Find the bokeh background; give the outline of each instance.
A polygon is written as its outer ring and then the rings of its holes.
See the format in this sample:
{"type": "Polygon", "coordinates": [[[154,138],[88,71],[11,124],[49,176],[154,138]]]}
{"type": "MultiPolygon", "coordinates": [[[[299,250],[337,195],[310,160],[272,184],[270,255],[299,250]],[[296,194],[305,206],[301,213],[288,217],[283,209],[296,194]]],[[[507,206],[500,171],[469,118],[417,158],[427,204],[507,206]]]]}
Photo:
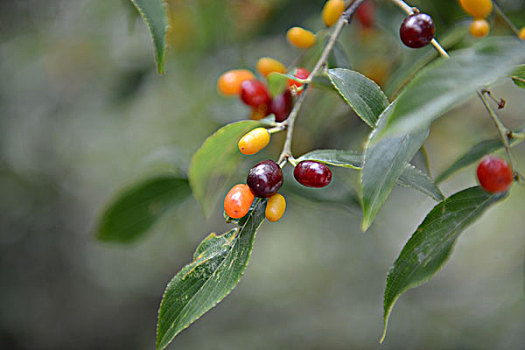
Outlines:
{"type": "MultiPolygon", "coordinates": [[[[210,232],[227,230],[219,203],[211,218],[205,219],[193,197],[167,213],[143,239],[131,245],[102,244],[94,239],[98,216],[118,190],[152,174],[175,169],[186,172],[191,156],[207,136],[226,123],[247,118],[250,112],[237,100],[221,97],[215,90],[216,79],[223,71],[235,67],[254,68],[257,58],[270,55],[290,65],[300,53],[286,44],[285,29],[298,24],[317,30],[323,27],[319,16],[323,0],[231,0],[170,0],[169,50],[165,76],[155,74],[151,41],[145,27],[127,1],[88,0],[12,0],[0,1],[0,349],[154,349],[156,314],[163,290],[173,275],[190,260],[196,245],[210,232]]],[[[382,329],[382,296],[387,272],[405,242],[433,205],[432,200],[410,189],[396,188],[367,234],[360,231],[360,211],[353,201],[324,203],[289,194],[286,216],[278,223],[263,225],[257,236],[254,252],[243,280],[230,296],[174,340],[172,349],[519,349],[525,348],[524,260],[525,252],[525,188],[515,185],[508,199],[493,208],[462,235],[449,262],[432,281],[403,295],[393,310],[388,337],[382,347],[377,343],[382,329]]],[[[365,30],[356,23],[347,28],[339,41],[352,67],[375,79],[389,91],[394,72],[418,55],[400,45],[395,33],[404,16],[384,1],[377,1],[376,29],[365,30]]],[[[315,89],[298,121],[293,151],[298,155],[315,148],[361,148],[368,130],[334,93],[315,89]]],[[[448,166],[454,158],[480,140],[497,135],[480,102],[473,99],[437,122],[426,145],[434,175],[448,166]]],[[[436,19],[439,36],[470,21],[454,0],[412,1],[436,19]]],[[[507,81],[492,90],[508,102],[501,114],[508,126],[525,125],[523,91],[507,81]]],[[[442,185],[446,196],[475,183],[474,167],[470,167],[442,185]]],[[[525,25],[525,6],[522,0],[499,1],[519,27],[525,25]]],[[[335,170],[335,177],[356,189],[356,172],[335,170]]],[[[282,140],[277,136],[262,157],[277,157],[282,140]]],[[[493,23],[493,35],[510,34],[500,22],[493,23]]],[[[467,46],[474,40],[465,35],[454,46],[467,46]]],[[[525,165],[525,146],[514,149],[525,165]]],[[[241,178],[252,162],[250,158],[239,172],[241,178]]]]}

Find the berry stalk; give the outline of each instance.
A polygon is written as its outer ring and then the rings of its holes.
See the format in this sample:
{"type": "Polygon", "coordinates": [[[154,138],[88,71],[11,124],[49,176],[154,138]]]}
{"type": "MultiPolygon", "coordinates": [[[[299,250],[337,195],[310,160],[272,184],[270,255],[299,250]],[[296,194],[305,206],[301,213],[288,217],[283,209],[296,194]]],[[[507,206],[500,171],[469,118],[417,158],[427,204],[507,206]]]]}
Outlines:
{"type": "Polygon", "coordinates": [[[326,65],[329,55],[333,48],[344,26],[350,22],[353,15],[357,9],[365,0],[354,0],[343,13],[335,25],[329,40],[316,64],[310,74],[303,87],[303,92],[299,97],[294,106],[286,122],[287,128],[287,133],[286,138],[278,163],[283,165],[287,160],[293,165],[295,164],[295,160],[292,155],[291,146],[293,135],[294,123],[310,88],[313,77],[317,75],[326,65]]]}

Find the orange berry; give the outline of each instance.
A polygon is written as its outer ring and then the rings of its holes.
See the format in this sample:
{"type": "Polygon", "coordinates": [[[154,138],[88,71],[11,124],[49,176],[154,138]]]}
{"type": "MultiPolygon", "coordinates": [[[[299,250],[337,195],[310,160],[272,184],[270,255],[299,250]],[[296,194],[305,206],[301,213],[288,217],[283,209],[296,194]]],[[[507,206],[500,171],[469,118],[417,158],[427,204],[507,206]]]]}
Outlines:
{"type": "Polygon", "coordinates": [[[470,30],[471,35],[475,37],[482,37],[486,36],[489,32],[490,26],[488,22],[484,19],[476,19],[471,23],[470,30]]]}
{"type": "Polygon", "coordinates": [[[252,107],[252,109],[250,115],[250,119],[253,120],[258,120],[262,119],[268,115],[269,115],[269,110],[268,105],[264,105],[265,104],[256,107],[252,107]]]}
{"type": "Polygon", "coordinates": [[[275,72],[282,73],[286,73],[286,67],[280,62],[279,61],[269,57],[263,57],[258,60],[258,61],[256,65],[256,68],[259,73],[265,77],[267,77],[270,73],[275,72]]]}
{"type": "Polygon", "coordinates": [[[217,84],[217,88],[219,92],[225,95],[236,95],[240,93],[242,81],[243,82],[246,80],[256,79],[254,75],[251,71],[244,69],[236,69],[234,70],[230,70],[222,74],[219,78],[217,84]]]}
{"type": "Polygon", "coordinates": [[[322,15],[323,20],[327,27],[329,27],[336,23],[342,14],[345,8],[345,4],[343,0],[328,0],[325,4],[323,8],[322,15]]]}
{"type": "Polygon", "coordinates": [[[484,18],[488,16],[492,11],[493,7],[492,0],[459,0],[462,7],[464,11],[468,13],[475,18],[484,18]]]}
{"type": "Polygon", "coordinates": [[[312,47],[316,41],[316,37],[314,33],[303,28],[299,27],[293,27],[288,30],[286,37],[288,41],[293,45],[299,48],[306,49],[312,47]]]}
{"type": "Polygon", "coordinates": [[[265,215],[268,220],[272,222],[278,221],[283,215],[285,211],[286,203],[285,198],[279,194],[275,194],[269,198],[267,202],[265,211],[265,215]]]}
{"type": "Polygon", "coordinates": [[[224,201],[224,209],[227,215],[232,218],[236,219],[244,217],[248,212],[254,200],[254,196],[247,184],[238,184],[233,187],[228,193],[224,201]]]}
{"type": "Polygon", "coordinates": [[[252,130],[243,136],[238,143],[238,147],[241,153],[248,155],[252,155],[258,152],[268,145],[270,139],[270,135],[267,129],[261,127],[252,130]]]}
{"type": "Polygon", "coordinates": [[[525,27],[522,27],[520,30],[519,34],[519,38],[522,40],[525,40],[525,27]]]}

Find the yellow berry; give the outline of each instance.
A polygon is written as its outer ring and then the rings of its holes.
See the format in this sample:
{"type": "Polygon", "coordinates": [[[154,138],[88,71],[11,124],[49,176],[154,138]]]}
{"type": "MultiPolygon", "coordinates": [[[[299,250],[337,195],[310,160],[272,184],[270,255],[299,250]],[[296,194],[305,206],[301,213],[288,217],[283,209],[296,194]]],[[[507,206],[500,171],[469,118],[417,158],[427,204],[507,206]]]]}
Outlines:
{"type": "Polygon", "coordinates": [[[316,38],[315,34],[303,28],[299,27],[293,27],[288,30],[287,35],[287,40],[293,45],[299,48],[303,48],[304,49],[312,47],[316,43],[316,38]]]}
{"type": "Polygon", "coordinates": [[[252,155],[258,152],[268,145],[270,139],[270,135],[267,129],[261,127],[252,130],[243,136],[239,142],[238,145],[240,152],[246,155],[252,155]]]}
{"type": "Polygon", "coordinates": [[[258,61],[256,65],[256,68],[259,73],[265,77],[267,77],[270,73],[275,72],[282,73],[286,73],[286,67],[280,62],[279,61],[269,57],[263,57],[258,60],[258,61]]]}
{"type": "Polygon", "coordinates": [[[479,19],[487,17],[492,11],[493,7],[492,0],[459,0],[462,7],[464,11],[468,13],[474,17],[479,19]]]}
{"type": "Polygon", "coordinates": [[[269,197],[266,207],[265,212],[266,219],[272,222],[278,221],[283,215],[286,207],[286,203],[285,199],[282,195],[278,194],[274,194],[273,196],[269,197]]]}
{"type": "Polygon", "coordinates": [[[490,27],[488,22],[484,19],[477,19],[472,22],[472,23],[470,27],[470,32],[472,36],[477,37],[482,37],[486,36],[489,32],[490,27]]]}
{"type": "Polygon", "coordinates": [[[234,70],[230,70],[222,74],[219,78],[217,84],[217,88],[219,92],[225,95],[236,95],[240,93],[242,81],[255,79],[254,75],[251,71],[244,69],[236,69],[234,70]]]}
{"type": "Polygon", "coordinates": [[[329,27],[336,23],[342,14],[345,8],[345,4],[343,0],[328,0],[325,4],[323,8],[322,15],[323,20],[327,27],[329,27]]]}
{"type": "Polygon", "coordinates": [[[519,34],[519,38],[522,40],[525,40],[525,27],[522,27],[520,30],[519,34]]]}

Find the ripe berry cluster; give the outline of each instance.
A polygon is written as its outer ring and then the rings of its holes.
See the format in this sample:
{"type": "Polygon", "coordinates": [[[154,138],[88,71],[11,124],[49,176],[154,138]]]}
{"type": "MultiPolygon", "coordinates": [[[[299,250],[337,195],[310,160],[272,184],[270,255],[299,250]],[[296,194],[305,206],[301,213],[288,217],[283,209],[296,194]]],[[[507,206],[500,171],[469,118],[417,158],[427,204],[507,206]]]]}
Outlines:
{"type": "MultiPolygon", "coordinates": [[[[243,103],[250,107],[252,111],[250,118],[254,120],[258,120],[273,113],[276,122],[282,122],[287,119],[293,106],[293,94],[301,91],[297,89],[303,84],[290,79],[288,84],[290,88],[272,98],[265,82],[256,78],[254,74],[250,71],[245,69],[235,69],[226,72],[220,76],[217,85],[218,90],[224,95],[238,95],[243,103]]],[[[264,57],[259,59],[256,65],[257,70],[263,78],[267,78],[271,73],[275,72],[283,74],[287,73],[287,69],[281,62],[269,57],[264,57]]],[[[291,73],[298,79],[307,79],[311,73],[305,68],[298,68],[291,73]]]]}

